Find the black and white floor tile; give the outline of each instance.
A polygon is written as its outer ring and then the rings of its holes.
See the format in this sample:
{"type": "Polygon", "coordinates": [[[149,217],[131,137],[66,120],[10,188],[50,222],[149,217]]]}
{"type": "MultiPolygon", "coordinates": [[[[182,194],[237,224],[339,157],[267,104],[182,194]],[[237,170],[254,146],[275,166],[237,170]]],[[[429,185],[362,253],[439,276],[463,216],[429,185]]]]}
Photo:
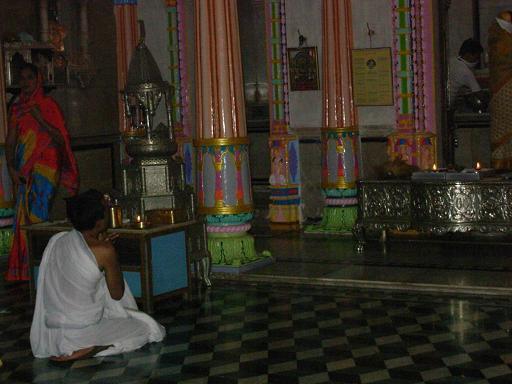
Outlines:
{"type": "Polygon", "coordinates": [[[162,384],[167,383],[301,383],[394,383],[512,383],[512,300],[501,299],[453,298],[445,296],[394,294],[384,292],[331,289],[317,289],[279,285],[262,287],[221,283],[187,302],[160,303],[155,317],[167,328],[168,335],[164,341],[124,355],[78,361],[69,366],[54,366],[48,360],[32,358],[28,337],[32,311],[25,286],[16,284],[2,289],[0,301],[0,356],[4,364],[0,369],[0,383],[138,383],[162,384]]]}

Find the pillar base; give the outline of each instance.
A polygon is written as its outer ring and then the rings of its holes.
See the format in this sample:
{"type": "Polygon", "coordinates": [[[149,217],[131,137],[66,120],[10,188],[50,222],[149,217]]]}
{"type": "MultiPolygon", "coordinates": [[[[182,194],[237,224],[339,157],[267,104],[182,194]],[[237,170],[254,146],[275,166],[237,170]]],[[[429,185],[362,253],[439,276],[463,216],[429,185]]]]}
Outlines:
{"type": "Polygon", "coordinates": [[[257,254],[254,245],[254,237],[244,232],[232,233],[216,233],[208,232],[208,248],[212,256],[212,261],[213,265],[220,265],[238,267],[269,256],[266,254],[257,254]]]}
{"type": "Polygon", "coordinates": [[[269,204],[269,219],[271,223],[280,224],[298,224],[301,220],[300,207],[296,205],[283,205],[269,204]]]}
{"type": "Polygon", "coordinates": [[[5,255],[9,253],[12,244],[13,236],[13,231],[11,227],[7,227],[9,228],[4,228],[0,229],[0,255],[5,255]]]}
{"type": "Polygon", "coordinates": [[[353,206],[345,207],[340,206],[336,207],[325,207],[323,211],[323,218],[321,223],[317,225],[307,225],[304,231],[305,233],[326,234],[346,234],[351,233],[357,219],[358,210],[358,206],[353,206]]]}

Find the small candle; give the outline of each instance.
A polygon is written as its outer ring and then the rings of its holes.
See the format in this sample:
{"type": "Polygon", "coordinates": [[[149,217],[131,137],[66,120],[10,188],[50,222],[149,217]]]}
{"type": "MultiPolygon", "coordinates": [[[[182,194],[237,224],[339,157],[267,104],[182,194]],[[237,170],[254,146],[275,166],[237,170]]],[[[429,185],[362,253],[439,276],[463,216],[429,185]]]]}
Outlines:
{"type": "Polygon", "coordinates": [[[475,168],[477,171],[481,170],[481,166],[479,162],[477,162],[475,168]]]}
{"type": "Polygon", "coordinates": [[[144,229],[146,226],[144,222],[144,221],[141,220],[141,216],[139,215],[137,215],[135,223],[135,227],[140,229],[144,229]]]}
{"type": "Polygon", "coordinates": [[[145,229],[145,227],[146,227],[144,222],[142,221],[140,221],[136,223],[137,228],[141,229],[145,229]]]}
{"type": "Polygon", "coordinates": [[[434,163],[432,167],[432,171],[436,172],[437,171],[437,167],[435,163],[434,163]]]}

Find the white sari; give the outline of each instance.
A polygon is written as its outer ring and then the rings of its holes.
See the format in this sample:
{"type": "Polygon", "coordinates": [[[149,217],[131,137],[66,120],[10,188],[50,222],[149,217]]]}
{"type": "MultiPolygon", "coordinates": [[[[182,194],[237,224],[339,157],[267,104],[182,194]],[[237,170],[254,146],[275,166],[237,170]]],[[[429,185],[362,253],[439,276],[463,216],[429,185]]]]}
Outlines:
{"type": "Polygon", "coordinates": [[[93,346],[111,346],[95,356],[104,356],[131,351],[139,348],[147,343],[161,341],[165,335],[165,329],[150,316],[138,310],[132,294],[125,281],[124,297],[118,301],[111,299],[104,275],[100,270],[95,257],[79,231],[74,230],[54,235],[50,240],[44,252],[38,276],[36,304],[30,334],[30,341],[34,356],[41,358],[56,356],[69,355],[78,350],[93,346]]]}

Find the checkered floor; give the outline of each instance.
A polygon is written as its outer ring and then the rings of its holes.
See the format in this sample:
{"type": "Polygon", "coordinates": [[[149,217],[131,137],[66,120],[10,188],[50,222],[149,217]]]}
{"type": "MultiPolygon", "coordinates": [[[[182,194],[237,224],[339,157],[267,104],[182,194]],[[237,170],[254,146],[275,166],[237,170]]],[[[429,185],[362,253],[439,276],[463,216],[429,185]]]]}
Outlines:
{"type": "Polygon", "coordinates": [[[184,303],[167,303],[159,308],[155,317],[167,327],[168,335],[162,343],[149,345],[138,351],[118,356],[80,361],[66,367],[53,366],[46,360],[34,359],[31,354],[28,337],[32,309],[27,302],[27,287],[17,286],[2,290],[0,301],[0,356],[4,364],[0,371],[0,383],[214,383],[394,383],[512,383],[512,301],[416,295],[391,294],[383,292],[335,290],[280,286],[262,288],[243,285],[217,285],[211,291],[184,303]]]}

